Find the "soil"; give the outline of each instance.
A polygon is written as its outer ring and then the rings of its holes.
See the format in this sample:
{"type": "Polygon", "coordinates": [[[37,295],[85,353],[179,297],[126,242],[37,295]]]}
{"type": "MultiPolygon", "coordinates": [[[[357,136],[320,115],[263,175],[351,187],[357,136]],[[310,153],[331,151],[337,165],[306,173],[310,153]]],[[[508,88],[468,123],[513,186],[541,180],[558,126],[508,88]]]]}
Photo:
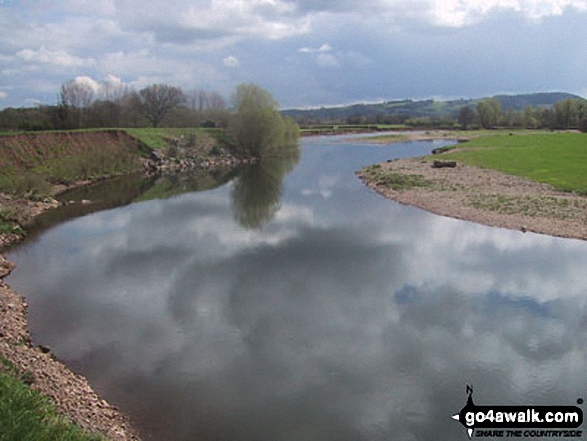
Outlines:
{"type": "MultiPolygon", "coordinates": [[[[437,168],[432,167],[432,159],[413,158],[397,160],[361,170],[357,174],[368,186],[384,196],[404,204],[416,206],[436,214],[475,222],[491,226],[527,231],[561,237],[587,240],[587,197],[572,193],[557,190],[550,186],[519,177],[504,174],[498,171],[459,164],[455,167],[437,168]],[[416,185],[394,190],[386,176],[412,176],[416,185]]],[[[443,155],[437,155],[433,158],[440,161],[443,155]]]]}
{"type": "Polygon", "coordinates": [[[96,149],[107,149],[118,151],[134,152],[138,148],[139,142],[122,130],[104,130],[93,132],[64,132],[42,133],[25,133],[7,136],[0,136],[0,168],[9,167],[15,167],[19,170],[36,166],[48,160],[63,157],[77,155],[96,149]]]}

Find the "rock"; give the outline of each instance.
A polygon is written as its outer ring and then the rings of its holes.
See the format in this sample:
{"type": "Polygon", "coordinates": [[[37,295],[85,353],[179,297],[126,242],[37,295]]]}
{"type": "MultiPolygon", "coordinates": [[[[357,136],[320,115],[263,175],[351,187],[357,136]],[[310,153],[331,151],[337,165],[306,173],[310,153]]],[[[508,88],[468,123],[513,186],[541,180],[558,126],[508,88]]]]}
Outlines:
{"type": "Polygon", "coordinates": [[[51,350],[48,346],[42,345],[38,345],[38,348],[40,352],[46,354],[51,352],[51,350]]]}
{"type": "Polygon", "coordinates": [[[14,263],[7,260],[2,256],[0,254],[0,280],[4,278],[10,274],[15,267],[14,263]]]}
{"type": "Polygon", "coordinates": [[[435,160],[433,163],[432,167],[435,168],[452,168],[456,167],[457,164],[456,161],[442,161],[435,160]]]}
{"type": "Polygon", "coordinates": [[[164,161],[165,160],[165,156],[163,152],[157,150],[153,150],[150,154],[150,159],[155,162],[158,163],[160,163],[164,161]]]}

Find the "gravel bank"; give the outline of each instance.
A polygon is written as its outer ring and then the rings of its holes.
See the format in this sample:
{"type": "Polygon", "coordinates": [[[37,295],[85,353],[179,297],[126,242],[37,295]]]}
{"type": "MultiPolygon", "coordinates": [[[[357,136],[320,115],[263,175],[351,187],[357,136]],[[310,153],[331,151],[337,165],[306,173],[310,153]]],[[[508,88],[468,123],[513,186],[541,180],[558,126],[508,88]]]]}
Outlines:
{"type": "Polygon", "coordinates": [[[487,225],[533,232],[561,237],[587,240],[587,197],[557,190],[548,185],[535,182],[524,178],[507,175],[497,171],[469,166],[460,163],[454,168],[432,168],[432,159],[412,158],[403,159],[368,167],[356,173],[368,186],[384,196],[404,204],[416,206],[436,214],[475,222],[487,225]]]}

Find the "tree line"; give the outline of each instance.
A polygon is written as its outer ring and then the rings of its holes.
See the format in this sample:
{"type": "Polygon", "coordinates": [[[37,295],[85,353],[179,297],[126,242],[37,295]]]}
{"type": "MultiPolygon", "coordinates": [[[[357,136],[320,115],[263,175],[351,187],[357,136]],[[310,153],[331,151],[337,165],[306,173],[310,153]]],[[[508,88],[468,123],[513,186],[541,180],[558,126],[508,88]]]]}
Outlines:
{"type": "Polygon", "coordinates": [[[299,128],[292,118],[280,116],[278,103],[269,92],[254,84],[240,84],[232,95],[232,108],[228,108],[225,99],[218,93],[199,90],[184,92],[181,88],[164,84],[153,84],[135,92],[125,87],[114,88],[107,85],[102,88],[101,96],[97,97],[92,83],[73,80],[62,84],[59,95],[59,103],[54,106],[42,106],[32,109],[6,109],[0,113],[0,127],[6,130],[35,130],[140,127],[144,126],[159,127],[215,127],[226,128],[234,139],[235,153],[256,157],[282,155],[284,151],[297,148],[299,128]]]}
{"type": "Polygon", "coordinates": [[[97,86],[87,81],[71,80],[61,85],[55,105],[39,105],[33,108],[8,108],[0,111],[0,130],[62,130],[95,128],[150,127],[196,127],[200,126],[227,127],[230,115],[226,99],[217,92],[200,89],[185,91],[178,87],[165,84],[152,84],[137,91],[123,84],[102,83],[97,86]]]}
{"type": "MultiPolygon", "coordinates": [[[[518,128],[555,130],[560,129],[579,129],[587,132],[587,100],[570,98],[561,100],[552,105],[526,106],[523,110],[503,109],[500,100],[493,98],[488,98],[462,105],[456,109],[444,112],[437,112],[433,110],[434,101],[408,102],[413,111],[401,111],[397,113],[373,112],[372,107],[356,105],[356,110],[351,108],[341,108],[339,113],[345,113],[355,110],[353,114],[330,117],[322,117],[304,112],[298,112],[293,115],[297,123],[303,126],[334,124],[363,125],[405,125],[413,127],[427,127],[452,129],[459,127],[463,129],[518,128]],[[436,113],[432,115],[420,115],[423,111],[436,113]]],[[[451,108],[455,105],[451,101],[451,108]]]]}
{"type": "Polygon", "coordinates": [[[499,100],[492,98],[488,98],[477,103],[475,107],[464,106],[459,112],[457,121],[463,129],[475,126],[485,129],[492,129],[497,127],[516,128],[561,130],[568,129],[578,129],[587,133],[587,100],[573,99],[567,99],[557,102],[551,107],[536,107],[527,106],[522,112],[510,109],[503,111],[499,100]]]}

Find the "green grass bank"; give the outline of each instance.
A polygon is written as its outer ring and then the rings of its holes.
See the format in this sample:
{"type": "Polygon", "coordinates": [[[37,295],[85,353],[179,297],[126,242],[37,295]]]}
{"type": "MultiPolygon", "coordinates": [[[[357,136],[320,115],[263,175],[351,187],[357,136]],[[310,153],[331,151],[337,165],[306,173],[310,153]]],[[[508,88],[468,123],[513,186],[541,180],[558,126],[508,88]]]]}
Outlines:
{"type": "Polygon", "coordinates": [[[80,428],[58,414],[48,398],[33,390],[26,384],[27,376],[19,374],[11,363],[2,357],[0,369],[0,441],[31,440],[78,441],[100,441],[106,439],[99,435],[89,435],[80,428]]]}
{"type": "Polygon", "coordinates": [[[459,161],[469,165],[494,169],[507,174],[525,177],[538,182],[549,184],[558,189],[576,192],[587,196],[587,134],[565,132],[561,133],[548,133],[515,135],[504,134],[473,139],[442,155],[442,159],[459,161]]]}

